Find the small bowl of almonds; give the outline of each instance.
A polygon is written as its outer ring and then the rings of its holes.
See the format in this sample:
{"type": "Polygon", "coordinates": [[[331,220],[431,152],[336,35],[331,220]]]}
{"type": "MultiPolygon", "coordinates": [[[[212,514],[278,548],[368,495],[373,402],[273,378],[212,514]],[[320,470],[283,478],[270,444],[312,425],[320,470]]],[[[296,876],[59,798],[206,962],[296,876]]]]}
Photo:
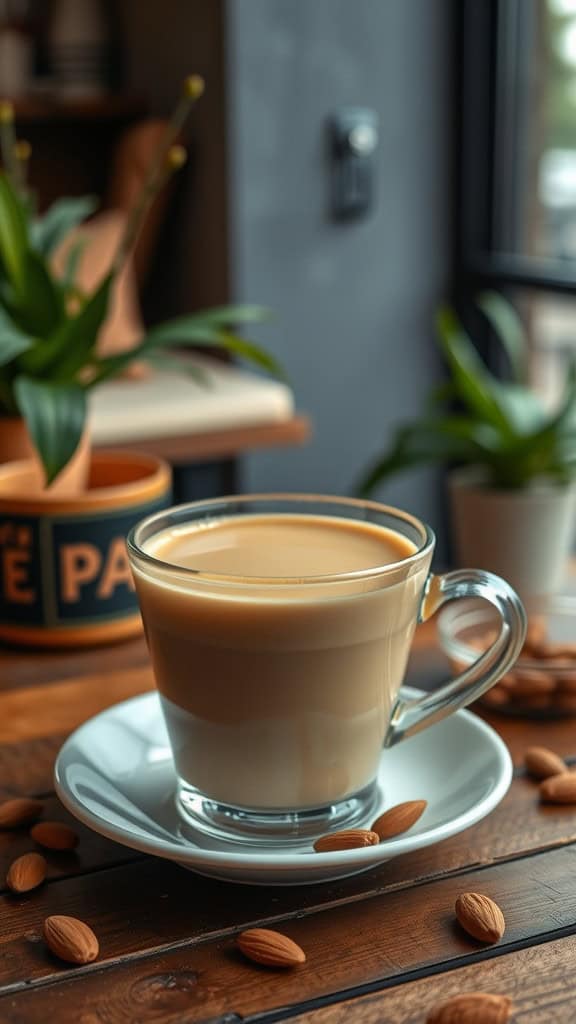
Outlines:
{"type": "MultiPolygon", "coordinates": [[[[484,694],[479,703],[493,711],[542,718],[549,718],[576,715],[576,597],[569,595],[559,595],[548,599],[535,608],[529,619],[526,639],[517,662],[499,682],[484,694]]],[[[479,657],[495,639],[496,616],[485,602],[461,601],[446,608],[437,619],[440,643],[454,671],[459,672],[479,657]]]]}

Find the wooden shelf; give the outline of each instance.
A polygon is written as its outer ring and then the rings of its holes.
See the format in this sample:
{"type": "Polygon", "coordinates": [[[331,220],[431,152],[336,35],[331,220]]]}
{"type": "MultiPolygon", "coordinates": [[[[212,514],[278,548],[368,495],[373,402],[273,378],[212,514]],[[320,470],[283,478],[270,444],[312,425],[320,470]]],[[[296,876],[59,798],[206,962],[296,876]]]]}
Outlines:
{"type": "Polygon", "coordinates": [[[133,94],[107,94],[93,98],[65,99],[59,96],[27,97],[13,100],[16,123],[28,123],[58,121],[62,122],[79,121],[104,121],[123,120],[144,115],[147,108],[143,97],[133,94]]]}
{"type": "Polygon", "coordinates": [[[311,430],[310,421],[305,415],[298,414],[288,420],[270,424],[217,431],[134,441],[102,445],[107,449],[121,449],[146,452],[161,457],[174,464],[192,463],[239,456],[251,450],[271,447],[301,445],[309,438],[311,430]]]}

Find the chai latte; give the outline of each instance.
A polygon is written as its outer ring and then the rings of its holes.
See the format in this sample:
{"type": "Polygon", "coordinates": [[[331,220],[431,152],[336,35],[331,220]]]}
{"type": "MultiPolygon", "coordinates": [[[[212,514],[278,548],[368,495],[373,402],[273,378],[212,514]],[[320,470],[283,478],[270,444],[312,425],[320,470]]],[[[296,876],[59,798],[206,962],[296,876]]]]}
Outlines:
{"type": "Polygon", "coordinates": [[[374,524],[329,516],[302,514],[251,514],[204,520],[161,532],[144,543],[145,552],[157,560],[135,568],[136,583],[157,683],[179,776],[207,797],[235,807],[275,811],[301,810],[329,805],[363,789],[374,779],[392,705],[402,680],[428,566],[405,561],[417,548],[401,534],[374,524]],[[336,575],[384,567],[389,570],[359,579],[332,579],[336,575]]]}

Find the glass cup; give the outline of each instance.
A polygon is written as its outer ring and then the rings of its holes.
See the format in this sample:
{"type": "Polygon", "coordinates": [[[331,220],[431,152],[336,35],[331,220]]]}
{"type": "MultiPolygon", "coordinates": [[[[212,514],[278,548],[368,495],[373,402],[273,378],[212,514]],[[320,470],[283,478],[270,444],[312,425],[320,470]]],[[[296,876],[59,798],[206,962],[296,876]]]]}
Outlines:
{"type": "Polygon", "coordinates": [[[430,571],[435,539],[430,528],[408,513],[370,501],[307,495],[257,495],[191,503],[155,513],[138,524],[128,536],[128,550],[177,774],[177,805],[183,820],[213,837],[262,844],[297,842],[329,830],[369,823],[378,803],[377,775],[382,751],[477,699],[512,666],[521,648],[527,626],[521,600],[505,581],[487,572],[470,569],[435,576],[430,571]],[[277,528],[279,546],[286,517],[311,518],[325,530],[342,527],[342,556],[346,571],[310,576],[250,576],[180,567],[152,554],[157,535],[180,537],[203,527],[250,516],[257,527],[277,528]],[[407,700],[399,694],[415,628],[448,600],[484,597],[499,613],[499,630],[490,648],[460,675],[430,695],[407,700]],[[402,553],[393,563],[351,570],[347,538],[368,525],[392,531],[402,553]]]}

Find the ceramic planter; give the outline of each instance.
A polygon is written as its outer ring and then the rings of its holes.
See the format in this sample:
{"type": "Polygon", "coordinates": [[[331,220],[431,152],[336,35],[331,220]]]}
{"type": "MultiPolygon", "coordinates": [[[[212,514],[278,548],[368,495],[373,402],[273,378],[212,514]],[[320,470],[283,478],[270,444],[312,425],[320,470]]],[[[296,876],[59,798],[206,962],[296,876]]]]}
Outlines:
{"type": "Polygon", "coordinates": [[[91,455],[88,489],[78,496],[66,496],[47,491],[40,498],[29,491],[35,468],[29,460],[0,465],[0,640],[27,645],[57,647],[81,646],[112,642],[138,634],[142,627],[125,548],[125,536],[138,519],[170,504],[171,480],[169,465],[155,457],[127,452],[101,452],[91,455]]]}
{"type": "Polygon", "coordinates": [[[576,484],[563,487],[545,483],[536,483],[523,490],[496,490],[483,483],[480,471],[468,469],[455,471],[450,480],[450,492],[453,532],[458,563],[462,566],[473,565],[493,572],[505,578],[516,590],[527,605],[561,590],[564,583],[576,525],[576,484]]]}

